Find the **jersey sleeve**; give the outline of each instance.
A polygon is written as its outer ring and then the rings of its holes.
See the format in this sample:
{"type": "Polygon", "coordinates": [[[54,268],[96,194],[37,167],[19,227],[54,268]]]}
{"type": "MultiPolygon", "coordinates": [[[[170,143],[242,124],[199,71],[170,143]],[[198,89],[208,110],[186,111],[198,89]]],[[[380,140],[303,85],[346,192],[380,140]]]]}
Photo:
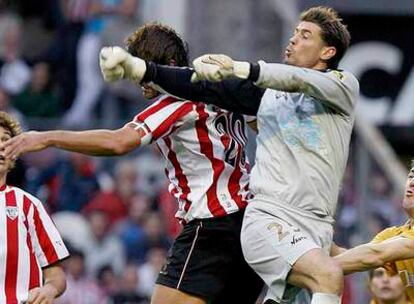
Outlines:
{"type": "Polygon", "coordinates": [[[69,253],[56,227],[50,217],[45,210],[41,202],[35,197],[26,195],[24,198],[24,204],[29,204],[29,217],[28,221],[29,225],[29,232],[35,253],[40,266],[43,268],[53,264],[68,257],[69,253]]]}
{"type": "Polygon", "coordinates": [[[178,99],[168,96],[164,96],[147,108],[135,116],[133,120],[129,124],[134,126],[135,130],[139,128],[144,131],[145,135],[141,140],[142,145],[148,144],[168,135],[186,122],[191,121],[196,119],[196,114],[193,110],[195,109],[195,103],[190,101],[176,100],[178,99]]]}
{"type": "Polygon", "coordinates": [[[149,82],[156,85],[158,90],[173,96],[189,100],[211,104],[235,113],[250,115],[256,115],[265,89],[258,87],[250,80],[230,79],[215,83],[207,81],[202,81],[195,83],[191,83],[191,77],[194,71],[188,68],[158,65],[149,61],[143,82],[149,82]]]}
{"type": "Polygon", "coordinates": [[[371,243],[380,243],[386,240],[394,237],[398,235],[400,235],[400,229],[397,228],[399,227],[389,227],[391,228],[387,228],[378,233],[371,241],[371,243]]]}
{"type": "Polygon", "coordinates": [[[306,94],[313,97],[328,106],[348,116],[353,115],[359,92],[359,84],[357,79],[349,72],[332,70],[326,72],[283,64],[269,63],[259,61],[260,71],[256,83],[259,87],[270,88],[282,91],[291,92],[298,92],[306,94]]]}

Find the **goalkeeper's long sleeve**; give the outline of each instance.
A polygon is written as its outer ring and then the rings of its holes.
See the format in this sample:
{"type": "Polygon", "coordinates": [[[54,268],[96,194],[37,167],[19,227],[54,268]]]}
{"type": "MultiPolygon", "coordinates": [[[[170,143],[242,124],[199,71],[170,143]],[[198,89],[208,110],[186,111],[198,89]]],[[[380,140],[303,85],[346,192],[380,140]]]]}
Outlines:
{"type": "Polygon", "coordinates": [[[202,81],[197,83],[192,83],[190,79],[193,73],[193,69],[187,68],[175,67],[158,65],[149,61],[147,64],[147,71],[142,82],[152,82],[157,85],[167,93],[184,99],[212,104],[224,109],[237,113],[249,115],[256,115],[263,95],[265,90],[254,85],[253,80],[230,79],[218,83],[214,83],[206,81],[202,81]]]}

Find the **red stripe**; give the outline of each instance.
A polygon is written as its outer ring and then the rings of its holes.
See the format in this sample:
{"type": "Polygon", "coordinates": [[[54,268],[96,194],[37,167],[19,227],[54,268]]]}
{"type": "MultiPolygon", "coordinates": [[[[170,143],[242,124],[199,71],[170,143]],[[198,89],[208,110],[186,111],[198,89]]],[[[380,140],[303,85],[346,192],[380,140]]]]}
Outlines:
{"type": "Polygon", "coordinates": [[[217,196],[217,183],[220,175],[225,167],[224,162],[219,159],[214,157],[213,149],[213,145],[208,135],[207,123],[208,114],[204,111],[205,106],[201,102],[197,106],[197,112],[200,118],[195,122],[197,134],[200,145],[200,152],[204,154],[208,158],[212,164],[213,172],[213,181],[211,185],[207,191],[207,203],[209,210],[213,215],[214,217],[218,217],[223,216],[227,214],[224,208],[220,204],[219,200],[217,196]]]}
{"type": "MultiPolygon", "coordinates": [[[[237,155],[235,163],[235,168],[232,173],[229,179],[228,186],[228,190],[232,198],[240,209],[244,209],[246,207],[247,203],[243,201],[241,195],[238,194],[240,190],[240,179],[242,175],[240,168],[240,161],[241,149],[238,141],[234,140],[234,141],[237,146],[237,155]]],[[[231,137],[226,133],[220,136],[221,141],[224,147],[224,150],[227,151],[231,141],[231,137]]],[[[231,120],[231,117],[228,118],[231,120]]]]}
{"type": "Polygon", "coordinates": [[[190,103],[185,103],[176,110],[166,119],[152,132],[152,136],[155,140],[159,138],[166,133],[177,120],[191,112],[194,106],[190,103]]]}
{"type": "MultiPolygon", "coordinates": [[[[59,260],[57,253],[49,236],[40,217],[39,212],[35,205],[33,203],[34,207],[34,214],[33,214],[35,226],[36,233],[38,237],[40,245],[46,257],[48,264],[51,264],[59,260]]],[[[32,203],[29,199],[28,197],[27,200],[28,200],[32,203]]]]}
{"type": "MultiPolygon", "coordinates": [[[[7,230],[7,249],[6,266],[5,285],[6,303],[17,304],[16,287],[17,283],[18,263],[18,253],[19,249],[18,244],[18,225],[19,217],[12,219],[8,215],[6,222],[7,230]]],[[[17,207],[16,202],[15,191],[10,191],[6,193],[6,207],[17,207]]]]}
{"type": "Polygon", "coordinates": [[[27,231],[27,240],[26,240],[29,252],[30,260],[30,271],[29,286],[29,290],[40,286],[40,272],[39,267],[33,248],[29,232],[28,217],[29,212],[31,204],[31,201],[27,199],[26,195],[23,200],[23,208],[25,216],[25,220],[24,223],[26,227],[27,231]]]}
{"type": "Polygon", "coordinates": [[[178,100],[174,98],[169,96],[164,99],[158,102],[158,103],[151,107],[143,111],[139,114],[136,116],[134,120],[142,121],[142,122],[151,115],[157,112],[163,108],[169,105],[173,102],[177,101],[178,100]]]}
{"type": "MultiPolygon", "coordinates": [[[[187,211],[189,210],[191,203],[188,199],[188,196],[191,191],[188,185],[188,180],[184,173],[182,169],[175,153],[172,148],[172,143],[170,138],[164,138],[164,141],[169,151],[167,156],[173,166],[175,171],[175,175],[178,181],[178,185],[181,189],[181,193],[180,198],[181,199],[185,201],[184,210],[187,211]]],[[[174,190],[173,189],[172,194],[174,194],[174,190]]]]}
{"type": "Polygon", "coordinates": [[[235,165],[235,169],[232,173],[229,179],[228,188],[230,194],[232,198],[236,203],[239,208],[239,209],[243,209],[247,206],[247,202],[243,200],[240,194],[239,195],[240,189],[240,180],[242,176],[242,173],[240,167],[240,157],[242,152],[240,147],[238,147],[238,150],[237,157],[235,165]]]}

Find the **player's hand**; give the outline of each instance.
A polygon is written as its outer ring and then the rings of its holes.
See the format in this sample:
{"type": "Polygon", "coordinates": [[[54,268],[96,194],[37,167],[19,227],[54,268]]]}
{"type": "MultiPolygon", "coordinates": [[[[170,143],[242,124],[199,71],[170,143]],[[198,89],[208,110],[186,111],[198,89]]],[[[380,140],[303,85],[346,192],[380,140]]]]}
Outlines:
{"type": "Polygon", "coordinates": [[[46,139],[42,132],[31,131],[29,132],[25,132],[10,139],[0,144],[5,151],[3,157],[14,160],[18,158],[22,154],[29,152],[38,151],[47,148],[46,139]]]}
{"type": "Polygon", "coordinates": [[[114,81],[122,79],[127,79],[137,84],[141,82],[145,74],[146,70],[146,65],[145,61],[137,57],[135,57],[130,54],[125,50],[117,46],[112,47],[104,47],[101,49],[99,58],[100,68],[105,81],[114,81]]]}
{"type": "Polygon", "coordinates": [[[55,298],[57,294],[57,290],[52,286],[48,284],[44,285],[45,286],[35,288],[30,290],[29,293],[28,299],[26,303],[29,304],[51,304],[53,303],[53,299],[55,298]]]}
{"type": "Polygon", "coordinates": [[[196,58],[193,62],[195,73],[192,74],[191,81],[193,82],[197,82],[201,80],[206,80],[216,82],[233,77],[236,77],[246,79],[248,78],[250,71],[250,64],[247,62],[235,61],[227,55],[219,54],[209,54],[196,58]]]}

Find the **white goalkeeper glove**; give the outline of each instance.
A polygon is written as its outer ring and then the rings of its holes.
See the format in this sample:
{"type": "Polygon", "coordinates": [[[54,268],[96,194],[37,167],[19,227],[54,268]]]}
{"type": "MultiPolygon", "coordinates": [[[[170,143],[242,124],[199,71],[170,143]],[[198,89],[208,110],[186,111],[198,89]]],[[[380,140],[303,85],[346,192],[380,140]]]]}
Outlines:
{"type": "Polygon", "coordinates": [[[206,80],[214,82],[222,81],[224,79],[235,77],[247,79],[250,73],[250,63],[242,61],[235,61],[228,56],[221,54],[208,54],[199,57],[194,60],[193,64],[195,71],[192,76],[191,79],[192,82],[197,82],[201,80],[206,80]]]}
{"type": "Polygon", "coordinates": [[[110,81],[110,82],[122,79],[126,79],[132,81],[137,84],[141,82],[145,74],[146,70],[146,65],[145,61],[137,57],[135,57],[130,54],[125,50],[117,46],[112,47],[103,47],[100,52],[99,60],[101,72],[105,81],[110,81]]]}

